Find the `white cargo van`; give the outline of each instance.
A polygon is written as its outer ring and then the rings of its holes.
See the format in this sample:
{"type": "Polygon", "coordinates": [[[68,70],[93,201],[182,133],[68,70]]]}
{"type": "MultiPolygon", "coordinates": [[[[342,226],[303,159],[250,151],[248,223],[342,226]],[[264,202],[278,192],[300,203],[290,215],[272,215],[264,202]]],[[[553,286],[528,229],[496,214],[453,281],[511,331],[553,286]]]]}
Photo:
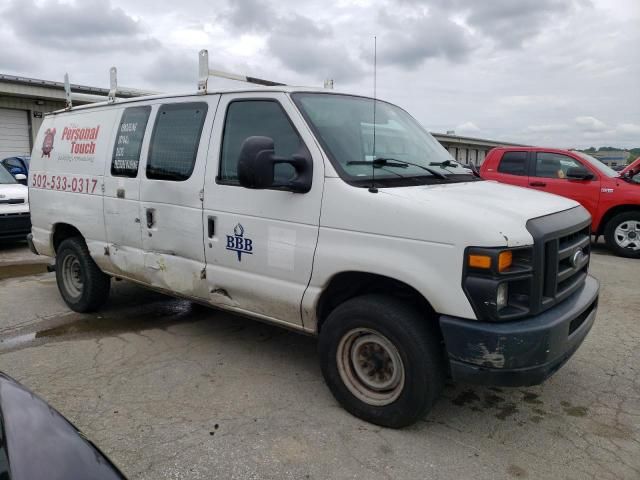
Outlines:
{"type": "Polygon", "coordinates": [[[119,277],[170,294],[319,336],[319,354],[323,375],[336,398],[350,413],[374,423],[397,428],[413,423],[432,407],[448,376],[458,381],[507,386],[538,384],[558,369],[580,345],[595,320],[599,285],[587,272],[590,252],[589,213],[572,200],[479,179],[451,159],[447,151],[402,108],[378,100],[373,124],[374,99],[323,90],[267,87],[260,89],[145,97],[83,106],[46,115],[34,146],[29,179],[33,229],[30,239],[34,252],[56,258],[57,279],[62,298],[76,312],[95,310],[107,300],[111,277],[119,277]]]}

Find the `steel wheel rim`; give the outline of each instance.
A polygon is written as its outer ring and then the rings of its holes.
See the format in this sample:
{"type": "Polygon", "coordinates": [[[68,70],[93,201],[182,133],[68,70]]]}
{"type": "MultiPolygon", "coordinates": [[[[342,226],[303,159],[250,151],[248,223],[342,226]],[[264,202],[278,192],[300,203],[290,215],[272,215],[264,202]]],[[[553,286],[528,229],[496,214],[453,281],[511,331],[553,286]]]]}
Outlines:
{"type": "Polygon", "coordinates": [[[370,405],[381,406],[387,405],[395,401],[400,395],[404,387],[405,379],[405,372],[403,362],[398,350],[390,340],[378,332],[364,328],[356,328],[346,333],[339,343],[336,355],[338,369],[343,382],[350,392],[360,400],[370,405]]]}
{"type": "Polygon", "coordinates": [[[82,296],[83,286],[83,279],[81,266],[78,257],[73,254],[69,254],[64,257],[62,264],[62,276],[65,288],[69,294],[71,296],[75,298],[82,296]]]}
{"type": "Polygon", "coordinates": [[[614,232],[614,237],[616,242],[620,247],[636,251],[636,250],[640,250],[640,221],[630,220],[621,223],[617,226],[614,232]]]}

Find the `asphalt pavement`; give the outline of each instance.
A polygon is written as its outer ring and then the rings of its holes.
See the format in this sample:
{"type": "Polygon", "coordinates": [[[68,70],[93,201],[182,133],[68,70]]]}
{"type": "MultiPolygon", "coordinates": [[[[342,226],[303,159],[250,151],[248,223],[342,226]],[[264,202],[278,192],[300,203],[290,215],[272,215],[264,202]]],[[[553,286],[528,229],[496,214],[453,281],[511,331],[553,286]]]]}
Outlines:
{"type": "MultiPolygon", "coordinates": [[[[488,388],[450,383],[433,411],[415,426],[401,430],[382,429],[352,417],[336,403],[323,381],[317,361],[316,339],[151,292],[125,282],[115,282],[109,304],[97,314],[71,313],[58,295],[53,272],[0,279],[0,369],[29,387],[67,417],[89,437],[132,479],[251,479],[389,479],[640,479],[640,298],[638,291],[640,261],[616,258],[597,246],[590,269],[603,285],[596,324],[575,356],[553,377],[541,386],[525,388],[488,388]]],[[[9,247],[0,247],[0,267],[9,247]]]]}

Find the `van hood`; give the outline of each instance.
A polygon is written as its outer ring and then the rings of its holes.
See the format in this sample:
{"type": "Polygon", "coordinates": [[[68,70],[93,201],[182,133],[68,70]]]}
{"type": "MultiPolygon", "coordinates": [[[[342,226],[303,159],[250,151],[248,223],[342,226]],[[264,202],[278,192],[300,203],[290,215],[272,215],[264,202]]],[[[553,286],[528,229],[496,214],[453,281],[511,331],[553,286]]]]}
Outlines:
{"type": "Polygon", "coordinates": [[[0,200],[17,199],[25,199],[25,202],[28,198],[28,188],[21,184],[15,183],[17,184],[0,184],[0,200]]]}
{"type": "Polygon", "coordinates": [[[418,211],[429,210],[431,219],[436,211],[443,220],[442,225],[449,225],[453,231],[473,231],[477,241],[485,241],[489,244],[495,243],[498,238],[509,246],[531,244],[532,238],[526,228],[527,220],[544,216],[577,207],[581,208],[577,202],[560,196],[491,181],[472,182],[397,188],[379,189],[380,193],[391,196],[407,206],[412,206],[418,211]]]}
{"type": "Polygon", "coordinates": [[[493,181],[471,182],[386,189],[380,190],[394,196],[399,196],[415,202],[427,204],[431,206],[448,206],[455,212],[454,208],[463,208],[467,210],[472,210],[479,215],[487,215],[487,219],[494,216],[509,216],[515,219],[534,218],[569,209],[579,205],[578,202],[560,196],[521,187],[514,186],[493,181]]]}

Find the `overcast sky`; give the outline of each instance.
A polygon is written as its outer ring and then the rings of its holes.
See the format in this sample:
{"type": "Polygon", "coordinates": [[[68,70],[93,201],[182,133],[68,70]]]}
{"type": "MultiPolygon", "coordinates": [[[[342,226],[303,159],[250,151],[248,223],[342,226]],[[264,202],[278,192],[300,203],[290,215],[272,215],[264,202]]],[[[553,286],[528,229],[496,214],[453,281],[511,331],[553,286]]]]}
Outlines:
{"type": "MultiPolygon", "coordinates": [[[[408,109],[428,130],[525,143],[564,147],[612,146],[640,147],[640,0],[335,0],[235,0],[0,0],[0,72],[60,81],[67,70],[73,83],[108,87],[108,67],[117,66],[121,85],[165,91],[193,91],[197,82],[197,50],[209,49],[211,67],[298,85],[322,85],[325,78],[334,78],[336,90],[372,95],[373,83],[373,36],[378,36],[378,96],[408,109]]],[[[213,85],[228,86],[236,82],[212,80],[213,85]]]]}

